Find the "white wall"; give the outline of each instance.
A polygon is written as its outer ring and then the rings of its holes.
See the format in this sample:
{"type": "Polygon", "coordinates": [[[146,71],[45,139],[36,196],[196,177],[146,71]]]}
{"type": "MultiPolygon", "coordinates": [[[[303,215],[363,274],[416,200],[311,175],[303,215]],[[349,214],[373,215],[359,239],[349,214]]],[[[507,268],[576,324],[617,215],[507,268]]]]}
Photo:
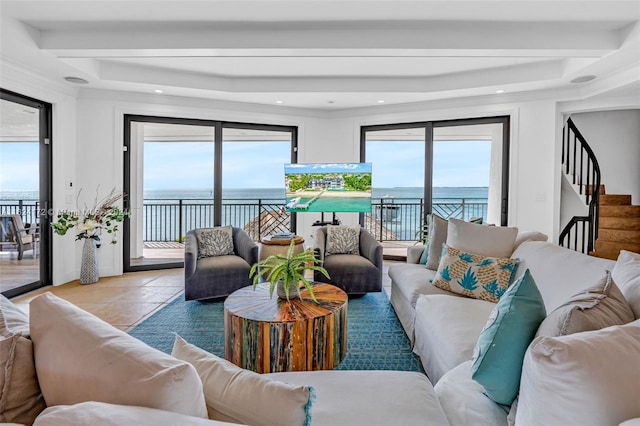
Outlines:
{"type": "MultiPolygon", "coordinates": [[[[52,171],[53,203],[49,211],[53,214],[53,221],[57,212],[63,209],[73,208],[73,197],[74,191],[65,191],[65,181],[75,182],[76,176],[76,91],[69,89],[68,85],[53,82],[4,60],[0,65],[1,84],[2,88],[46,102],[53,104],[53,132],[51,146],[54,166],[52,171]]],[[[52,281],[54,285],[67,282],[79,277],[80,256],[81,248],[79,244],[75,243],[73,235],[59,236],[54,234],[52,242],[53,258],[53,272],[52,281]]]]}
{"type": "Polygon", "coordinates": [[[601,172],[601,180],[607,194],[631,194],[633,204],[640,205],[640,109],[633,109],[629,110],[622,110],[576,113],[570,116],[591,147],[597,158],[601,172]]]}

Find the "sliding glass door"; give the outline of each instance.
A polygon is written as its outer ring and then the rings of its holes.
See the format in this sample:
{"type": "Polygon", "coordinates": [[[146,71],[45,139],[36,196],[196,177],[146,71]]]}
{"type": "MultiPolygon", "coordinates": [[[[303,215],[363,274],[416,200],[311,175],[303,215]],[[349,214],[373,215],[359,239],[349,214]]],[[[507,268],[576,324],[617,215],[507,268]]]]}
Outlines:
{"type": "Polygon", "coordinates": [[[492,117],[474,119],[369,126],[361,128],[361,161],[373,162],[373,200],[371,213],[363,216],[361,223],[383,243],[386,257],[402,257],[406,252],[406,246],[417,240],[427,214],[434,213],[445,218],[453,217],[465,220],[479,218],[488,223],[507,225],[509,137],[509,117],[492,117]]]}
{"type": "Polygon", "coordinates": [[[0,269],[0,291],[4,296],[11,297],[50,284],[51,273],[49,217],[47,215],[51,198],[51,105],[28,97],[0,89],[0,269]]]}
{"type": "Polygon", "coordinates": [[[277,214],[284,204],[284,163],[295,162],[296,128],[290,127],[173,118],[126,115],[125,120],[125,172],[124,187],[127,194],[126,204],[133,214],[126,219],[123,227],[125,247],[124,262],[125,271],[183,267],[185,235],[189,230],[224,225],[231,225],[243,228],[256,240],[271,233],[291,229],[294,224],[288,214],[277,214]]]}

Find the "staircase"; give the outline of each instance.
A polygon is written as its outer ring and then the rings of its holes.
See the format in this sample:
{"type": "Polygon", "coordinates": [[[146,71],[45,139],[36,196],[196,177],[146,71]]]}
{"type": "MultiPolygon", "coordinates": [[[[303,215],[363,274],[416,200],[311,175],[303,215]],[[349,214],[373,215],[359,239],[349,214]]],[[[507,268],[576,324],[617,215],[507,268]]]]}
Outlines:
{"type": "Polygon", "coordinates": [[[640,253],[640,205],[632,205],[631,194],[605,194],[605,185],[601,185],[599,165],[594,153],[571,119],[569,117],[563,133],[562,159],[563,169],[570,182],[576,187],[579,194],[584,195],[588,211],[588,216],[574,216],[561,232],[559,240],[560,245],[595,256],[615,260],[618,256],[621,249],[640,253]]]}
{"type": "Polygon", "coordinates": [[[599,228],[598,237],[595,241],[595,249],[588,254],[595,256],[615,260],[618,256],[620,250],[626,250],[640,253],[640,205],[632,205],[631,195],[605,194],[604,186],[601,187],[599,202],[599,228]]]}

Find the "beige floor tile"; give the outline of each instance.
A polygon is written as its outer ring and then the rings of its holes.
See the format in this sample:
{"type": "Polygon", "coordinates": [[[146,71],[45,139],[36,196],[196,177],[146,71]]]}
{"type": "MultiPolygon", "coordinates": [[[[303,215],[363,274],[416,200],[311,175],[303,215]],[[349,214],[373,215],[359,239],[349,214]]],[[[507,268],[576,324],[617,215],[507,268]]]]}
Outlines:
{"type": "Polygon", "coordinates": [[[162,306],[164,306],[164,303],[142,303],[138,302],[126,303],[88,303],[77,303],[77,306],[89,312],[112,325],[126,328],[131,326],[139,321],[139,319],[147,316],[162,306]]]}

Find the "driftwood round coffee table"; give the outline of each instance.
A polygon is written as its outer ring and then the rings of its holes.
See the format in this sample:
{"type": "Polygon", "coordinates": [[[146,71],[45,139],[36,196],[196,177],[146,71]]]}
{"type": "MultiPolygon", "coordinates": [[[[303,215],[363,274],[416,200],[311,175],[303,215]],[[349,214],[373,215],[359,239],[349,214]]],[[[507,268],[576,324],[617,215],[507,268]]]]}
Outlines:
{"type": "Polygon", "coordinates": [[[268,283],[259,284],[254,290],[251,286],[240,289],[229,296],[224,304],[225,358],[240,367],[262,373],[332,369],[338,365],[346,354],[347,342],[347,296],[344,291],[334,285],[312,282],[317,304],[311,300],[306,289],[301,291],[303,299],[293,298],[289,301],[279,299],[274,289],[273,299],[269,297],[268,283]]]}

